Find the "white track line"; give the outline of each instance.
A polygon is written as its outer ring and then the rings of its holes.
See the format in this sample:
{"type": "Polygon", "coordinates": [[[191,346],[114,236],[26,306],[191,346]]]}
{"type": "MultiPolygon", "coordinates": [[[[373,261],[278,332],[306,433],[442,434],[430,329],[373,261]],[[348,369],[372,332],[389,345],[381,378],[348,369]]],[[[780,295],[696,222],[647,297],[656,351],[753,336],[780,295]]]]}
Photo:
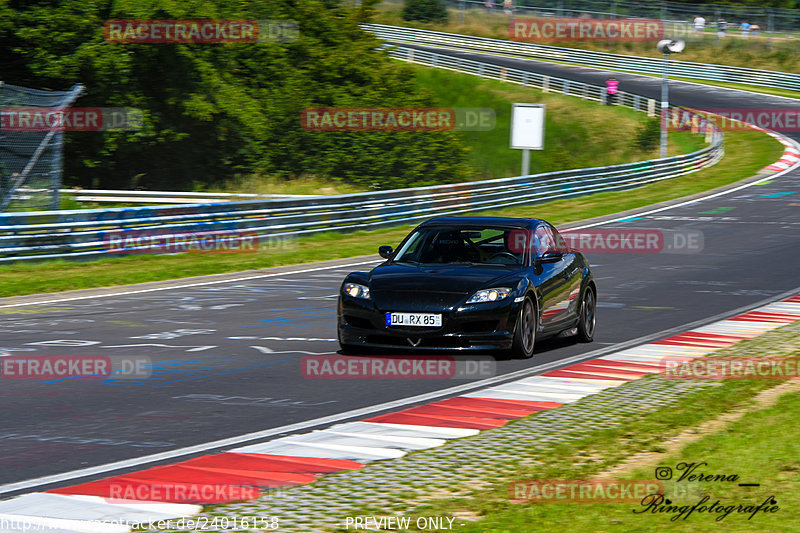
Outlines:
{"type": "Polygon", "coordinates": [[[259,274],[230,279],[199,282],[145,289],[123,291],[92,295],[80,296],[31,302],[12,304],[0,305],[0,308],[5,308],[36,305],[42,305],[72,301],[144,293],[165,290],[182,289],[215,284],[228,283],[235,283],[248,280],[305,273],[310,272],[342,268],[348,268],[361,265],[379,262],[379,260],[370,260],[360,262],[331,266],[317,267],[277,273],[269,273],[259,274]]]}

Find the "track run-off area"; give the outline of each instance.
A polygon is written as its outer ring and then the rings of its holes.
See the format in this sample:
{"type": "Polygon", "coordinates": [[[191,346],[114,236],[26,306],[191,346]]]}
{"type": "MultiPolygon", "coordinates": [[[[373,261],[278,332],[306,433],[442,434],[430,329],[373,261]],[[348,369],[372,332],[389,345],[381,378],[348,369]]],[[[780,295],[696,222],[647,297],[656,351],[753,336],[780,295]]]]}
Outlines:
{"type": "MultiPolygon", "coordinates": [[[[633,347],[732,316],[797,292],[800,285],[800,171],[790,169],[723,191],[673,205],[594,223],[593,228],[652,229],[702,235],[702,249],[665,249],[658,253],[588,253],[599,292],[597,331],[593,344],[576,344],[567,338],[540,342],[533,360],[497,360],[492,376],[473,379],[315,379],[304,376],[303,358],[336,354],[336,300],[341,279],[351,270],[367,270],[381,261],[378,256],[205,279],[180,280],[145,289],[133,286],[72,295],[51,295],[0,300],[0,358],[19,356],[95,356],[147,362],[146,378],[4,379],[0,394],[4,408],[0,440],[0,498],[73,485],[209,453],[223,451],[448,398],[633,347]]],[[[765,108],[788,105],[788,99],[690,83],[670,82],[671,103],[696,108],[765,108]]],[[[448,51],[452,54],[600,85],[612,72],[448,51]]],[[[614,72],[622,89],[658,99],[660,79],[614,72]]]]}

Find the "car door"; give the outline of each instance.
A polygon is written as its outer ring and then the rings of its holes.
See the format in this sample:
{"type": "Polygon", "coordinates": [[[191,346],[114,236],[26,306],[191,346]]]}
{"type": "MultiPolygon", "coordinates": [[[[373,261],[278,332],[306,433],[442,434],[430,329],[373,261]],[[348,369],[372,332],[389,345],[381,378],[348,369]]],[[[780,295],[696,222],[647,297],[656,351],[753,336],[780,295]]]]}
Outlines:
{"type": "Polygon", "coordinates": [[[580,300],[580,293],[583,276],[583,271],[582,266],[575,252],[567,246],[566,242],[555,227],[550,226],[556,245],[556,249],[562,252],[564,287],[563,289],[566,296],[566,301],[562,308],[563,311],[554,316],[554,322],[573,322],[577,316],[577,307],[580,300]]]}
{"type": "Polygon", "coordinates": [[[541,224],[534,230],[533,245],[533,253],[537,255],[539,270],[536,274],[536,284],[539,289],[541,300],[540,325],[543,330],[555,329],[564,319],[568,303],[569,289],[568,282],[569,272],[567,268],[569,264],[569,260],[559,248],[552,227],[548,224],[541,224]]]}

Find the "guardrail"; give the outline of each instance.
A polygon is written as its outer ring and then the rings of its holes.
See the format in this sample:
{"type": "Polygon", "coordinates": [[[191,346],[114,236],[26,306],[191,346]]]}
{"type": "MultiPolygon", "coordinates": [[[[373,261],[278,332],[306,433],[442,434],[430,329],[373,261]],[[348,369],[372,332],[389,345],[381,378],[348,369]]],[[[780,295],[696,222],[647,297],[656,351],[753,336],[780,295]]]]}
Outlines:
{"type": "MultiPolygon", "coordinates": [[[[600,67],[612,70],[662,75],[664,66],[661,58],[640,57],[530,43],[480,37],[411,28],[372,24],[363,24],[362,28],[391,43],[410,44],[439,47],[460,51],[482,52],[592,67],[600,67]]],[[[670,76],[734,83],[739,83],[800,91],[800,74],[682,61],[671,59],[669,64],[670,76]]]]}
{"type": "MultiPolygon", "coordinates": [[[[533,175],[445,185],[339,195],[175,206],[148,206],[123,208],[0,214],[0,262],[57,258],[92,258],[120,254],[108,244],[112,235],[116,238],[145,230],[158,233],[162,238],[179,237],[188,233],[223,232],[256,235],[264,242],[322,232],[367,229],[413,223],[435,216],[503,208],[577,197],[600,192],[624,190],[694,172],[717,162],[724,153],[722,132],[713,130],[709,146],[690,154],[613,166],[568,170],[533,175]]],[[[539,86],[567,94],[600,101],[605,97],[601,87],[418,50],[396,48],[389,51],[394,56],[440,67],[513,82],[539,86]]],[[[641,96],[625,93],[618,104],[653,113],[656,103],[641,96]]]]}
{"type": "MultiPolygon", "coordinates": [[[[397,59],[475,75],[482,77],[539,88],[546,92],[556,92],[602,103],[606,103],[606,92],[604,87],[585,83],[502,66],[418,49],[385,45],[389,55],[397,59]]],[[[656,100],[628,92],[618,91],[615,104],[630,108],[636,111],[646,112],[650,116],[657,114],[656,100]]]]}
{"type": "Polygon", "coordinates": [[[146,230],[176,235],[188,232],[209,232],[220,231],[258,234],[262,240],[340,230],[353,230],[411,223],[435,216],[523,205],[581,196],[598,192],[622,190],[690,173],[715,163],[723,154],[721,137],[710,146],[691,154],[615,166],[563,171],[527,176],[458,184],[314,198],[302,201],[292,200],[251,201],[197,206],[158,207],[154,206],[115,209],[8,214],[0,216],[0,261],[31,259],[95,257],[115,254],[108,246],[108,237],[119,233],[146,230]]]}
{"type": "MultiPolygon", "coordinates": [[[[276,194],[237,193],[161,191],[123,190],[71,189],[59,189],[60,195],[68,195],[73,199],[80,202],[140,204],[196,204],[214,202],[228,202],[240,200],[286,198],[308,198],[318,195],[276,194]]],[[[20,197],[41,192],[41,190],[21,187],[17,191],[15,196],[20,197]]]]}

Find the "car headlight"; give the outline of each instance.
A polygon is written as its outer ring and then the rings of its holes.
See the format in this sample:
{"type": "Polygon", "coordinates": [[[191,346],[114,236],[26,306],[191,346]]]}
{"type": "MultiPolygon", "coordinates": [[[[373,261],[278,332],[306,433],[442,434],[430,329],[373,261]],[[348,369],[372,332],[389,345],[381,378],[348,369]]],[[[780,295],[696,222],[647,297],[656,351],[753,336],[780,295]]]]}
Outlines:
{"type": "Polygon", "coordinates": [[[492,288],[478,291],[469,298],[466,303],[477,303],[498,301],[506,298],[510,294],[511,290],[510,288],[504,288],[492,288]]]}
{"type": "Polygon", "coordinates": [[[354,298],[370,299],[370,292],[369,288],[363,285],[352,283],[346,283],[344,286],[344,290],[346,294],[354,298]]]}

